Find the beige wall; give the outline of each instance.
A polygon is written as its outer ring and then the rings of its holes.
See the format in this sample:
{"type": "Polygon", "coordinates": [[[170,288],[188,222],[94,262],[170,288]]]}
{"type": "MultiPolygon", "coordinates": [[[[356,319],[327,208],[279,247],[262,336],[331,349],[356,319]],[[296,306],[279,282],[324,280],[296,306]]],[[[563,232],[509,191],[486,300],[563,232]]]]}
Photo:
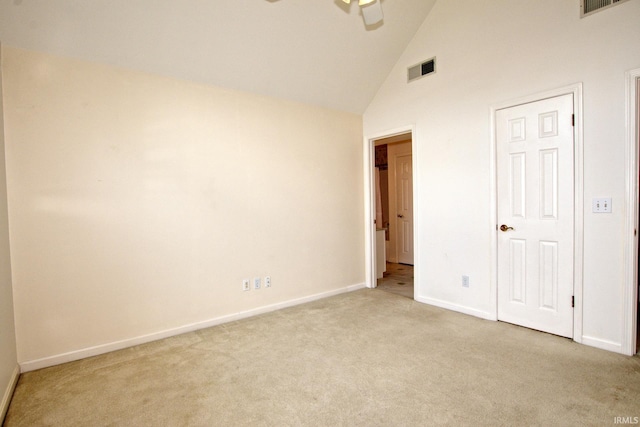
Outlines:
{"type": "MultiPolygon", "coordinates": [[[[3,102],[2,104],[3,84],[2,73],[0,73],[0,424],[8,406],[13,384],[16,378],[17,372],[16,344],[15,337],[11,272],[9,244],[9,232],[7,216],[7,204],[4,139],[3,102]]],[[[2,55],[0,50],[0,71],[2,68],[2,55]]]]}
{"type": "Polygon", "coordinates": [[[488,317],[495,316],[495,294],[492,290],[492,237],[496,221],[492,216],[491,133],[490,108],[500,103],[577,83],[584,83],[584,279],[582,341],[615,351],[621,350],[623,327],[623,265],[625,185],[625,71],[640,67],[640,1],[626,2],[583,19],[579,19],[579,2],[571,0],[538,0],[529,2],[508,0],[449,0],[438,2],[398,62],[364,115],[364,137],[415,124],[414,153],[417,157],[416,186],[418,193],[416,223],[421,233],[415,239],[421,253],[416,265],[419,271],[418,296],[454,309],[488,317]],[[411,83],[406,83],[406,67],[436,56],[437,73],[411,83]],[[613,214],[591,214],[591,200],[596,197],[612,197],[613,214]],[[470,288],[461,287],[461,275],[470,275],[470,288]]]}
{"type": "Polygon", "coordinates": [[[117,343],[255,309],[337,290],[364,283],[362,133],[361,116],[22,50],[4,46],[6,142],[18,361],[29,366],[33,361],[59,362],[62,354],[82,355],[83,350],[117,343]],[[242,278],[271,275],[273,288],[242,292],[242,278]]]}

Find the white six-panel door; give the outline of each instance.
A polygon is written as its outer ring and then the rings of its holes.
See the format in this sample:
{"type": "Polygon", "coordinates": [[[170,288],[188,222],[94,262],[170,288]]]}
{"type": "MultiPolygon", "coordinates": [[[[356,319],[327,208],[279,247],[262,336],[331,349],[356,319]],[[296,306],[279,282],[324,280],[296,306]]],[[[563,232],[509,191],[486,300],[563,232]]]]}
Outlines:
{"type": "Polygon", "coordinates": [[[398,234],[397,243],[397,247],[398,263],[414,265],[413,236],[413,196],[412,155],[408,155],[398,155],[396,158],[396,192],[397,214],[397,225],[396,229],[398,234]]]}
{"type": "Polygon", "coordinates": [[[498,319],[523,326],[567,337],[573,337],[573,317],[572,298],[573,294],[574,220],[574,183],[573,95],[569,94],[496,111],[498,216],[498,319]]]}

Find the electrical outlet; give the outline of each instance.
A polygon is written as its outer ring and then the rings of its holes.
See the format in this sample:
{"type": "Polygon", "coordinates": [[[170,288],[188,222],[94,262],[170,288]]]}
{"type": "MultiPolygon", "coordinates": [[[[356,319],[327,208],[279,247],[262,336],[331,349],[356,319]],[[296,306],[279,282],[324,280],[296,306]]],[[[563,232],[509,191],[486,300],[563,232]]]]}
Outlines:
{"type": "Polygon", "coordinates": [[[270,276],[266,276],[264,280],[265,288],[270,288],[271,286],[271,278],[270,276]]]}
{"type": "Polygon", "coordinates": [[[462,286],[466,288],[469,288],[469,276],[463,275],[462,278],[462,286]]]}
{"type": "Polygon", "coordinates": [[[257,278],[254,278],[254,289],[260,289],[261,285],[261,279],[259,277],[255,277],[257,278]]]}
{"type": "Polygon", "coordinates": [[[243,291],[249,291],[250,289],[250,280],[248,279],[243,279],[242,286],[243,291]]]}

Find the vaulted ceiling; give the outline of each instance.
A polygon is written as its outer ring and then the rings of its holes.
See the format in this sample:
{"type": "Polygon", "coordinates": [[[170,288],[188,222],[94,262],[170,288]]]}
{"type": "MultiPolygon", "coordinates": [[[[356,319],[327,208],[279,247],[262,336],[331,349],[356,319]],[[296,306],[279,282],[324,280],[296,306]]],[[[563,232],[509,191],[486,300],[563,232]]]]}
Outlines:
{"type": "Polygon", "coordinates": [[[358,4],[347,5],[339,0],[0,0],[0,42],[7,45],[93,61],[219,86],[303,102],[356,113],[362,113],[437,0],[381,0],[385,19],[381,25],[365,27],[358,4]]]}

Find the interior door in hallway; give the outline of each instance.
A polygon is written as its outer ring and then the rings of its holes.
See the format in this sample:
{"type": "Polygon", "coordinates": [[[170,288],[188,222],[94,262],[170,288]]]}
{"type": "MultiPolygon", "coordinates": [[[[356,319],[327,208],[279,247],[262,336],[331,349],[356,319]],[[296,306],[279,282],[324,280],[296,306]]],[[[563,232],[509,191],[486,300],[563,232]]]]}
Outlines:
{"type": "Polygon", "coordinates": [[[568,94],[496,111],[498,218],[498,319],[504,321],[566,337],[573,337],[574,195],[574,166],[573,95],[568,94]]]}
{"type": "Polygon", "coordinates": [[[414,265],[413,236],[413,200],[412,155],[398,155],[395,160],[396,181],[397,231],[397,245],[398,263],[414,265]]]}

